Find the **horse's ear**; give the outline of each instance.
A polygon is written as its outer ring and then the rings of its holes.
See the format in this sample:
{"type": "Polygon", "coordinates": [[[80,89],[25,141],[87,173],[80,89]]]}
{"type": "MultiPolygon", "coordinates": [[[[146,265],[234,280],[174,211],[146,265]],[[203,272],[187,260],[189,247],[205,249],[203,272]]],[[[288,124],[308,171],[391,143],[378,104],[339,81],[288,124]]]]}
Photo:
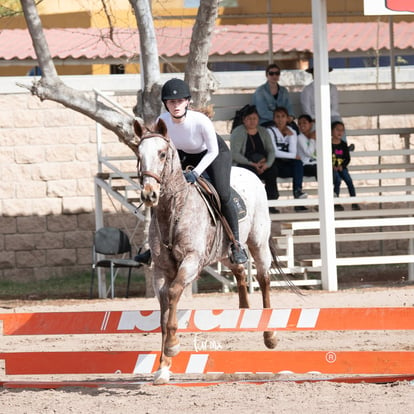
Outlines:
{"type": "Polygon", "coordinates": [[[166,136],[167,134],[167,127],[164,121],[160,118],[159,118],[157,123],[156,126],[156,132],[162,135],[162,136],[166,136]]]}
{"type": "Polygon", "coordinates": [[[143,134],[143,130],[141,125],[136,118],[135,120],[134,118],[133,125],[134,131],[136,135],[140,138],[141,138],[143,134]]]}

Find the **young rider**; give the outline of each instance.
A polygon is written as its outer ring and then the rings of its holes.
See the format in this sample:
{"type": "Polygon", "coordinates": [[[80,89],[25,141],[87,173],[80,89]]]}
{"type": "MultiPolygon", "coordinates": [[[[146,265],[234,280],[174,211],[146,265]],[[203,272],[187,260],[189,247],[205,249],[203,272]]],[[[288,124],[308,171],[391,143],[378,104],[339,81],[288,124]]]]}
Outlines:
{"type": "MultiPolygon", "coordinates": [[[[226,219],[234,235],[236,242],[231,244],[231,259],[234,263],[241,264],[247,261],[246,253],[239,243],[239,230],[237,213],[230,196],[230,174],[232,162],[231,152],[222,138],[216,134],[213,124],[209,118],[200,112],[188,109],[191,96],[189,86],[182,80],[175,78],[164,83],[161,93],[161,97],[167,112],[162,113],[160,117],[166,124],[169,136],[178,151],[183,170],[188,166],[194,166],[193,170],[184,173],[187,182],[194,183],[201,174],[206,173],[220,197],[222,214],[226,219]]],[[[146,263],[150,262],[150,253],[147,251],[135,257],[136,261],[146,263]]]]}

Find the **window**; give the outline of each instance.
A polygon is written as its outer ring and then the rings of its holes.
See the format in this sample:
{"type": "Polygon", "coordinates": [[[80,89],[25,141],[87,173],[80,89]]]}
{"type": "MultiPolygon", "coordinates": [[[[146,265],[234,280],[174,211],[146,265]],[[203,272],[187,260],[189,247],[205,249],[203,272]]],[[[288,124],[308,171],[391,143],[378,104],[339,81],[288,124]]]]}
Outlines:
{"type": "Polygon", "coordinates": [[[110,65],[110,74],[124,74],[125,72],[125,68],[123,64],[118,64],[116,65],[110,65]]]}

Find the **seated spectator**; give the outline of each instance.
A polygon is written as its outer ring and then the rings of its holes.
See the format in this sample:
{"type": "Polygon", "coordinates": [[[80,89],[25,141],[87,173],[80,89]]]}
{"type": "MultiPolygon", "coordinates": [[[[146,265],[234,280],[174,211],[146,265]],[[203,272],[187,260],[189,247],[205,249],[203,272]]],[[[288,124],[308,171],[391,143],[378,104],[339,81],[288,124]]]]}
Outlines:
{"type": "Polygon", "coordinates": [[[304,176],[314,177],[317,178],[317,170],[316,147],[316,136],[314,128],[314,121],[308,114],[304,114],[298,117],[298,122],[300,133],[298,136],[298,140],[297,153],[303,164],[304,172],[304,176]]]}
{"type": "MultiPolygon", "coordinates": [[[[236,127],[231,134],[231,149],[233,165],[248,169],[256,174],[260,179],[264,181],[268,200],[278,199],[279,195],[277,187],[277,168],[274,162],[275,158],[274,148],[268,132],[265,128],[259,125],[259,116],[255,106],[251,105],[243,110],[242,119],[242,124],[236,127]]],[[[279,212],[276,208],[272,207],[268,210],[272,213],[277,213],[279,212]]]]}
{"type": "Polygon", "coordinates": [[[258,87],[254,93],[252,99],[252,104],[256,106],[259,116],[259,120],[261,125],[266,127],[274,125],[273,114],[275,109],[279,107],[283,107],[287,109],[289,115],[288,124],[293,123],[291,126],[297,131],[295,122],[288,90],[278,83],[280,78],[281,70],[277,64],[273,63],[268,66],[265,71],[267,80],[266,82],[258,87]]]}
{"type": "MultiPolygon", "coordinates": [[[[302,109],[302,113],[307,114],[313,119],[315,119],[315,102],[314,79],[314,67],[310,67],[305,71],[312,75],[312,81],[303,88],[300,95],[300,100],[302,109]]],[[[330,101],[331,119],[331,123],[338,121],[342,122],[341,116],[339,112],[339,106],[338,91],[336,85],[332,83],[329,83],[330,91],[330,101]]],[[[344,134],[342,138],[343,141],[347,142],[347,138],[344,130],[344,134]]],[[[350,151],[354,151],[354,143],[349,146],[350,151]]],[[[329,72],[331,72],[333,68],[329,67],[329,72]]]]}
{"type": "MultiPolygon", "coordinates": [[[[347,144],[342,139],[345,129],[344,124],[340,121],[336,121],[331,124],[332,138],[332,150],[333,174],[334,196],[339,197],[341,181],[344,180],[348,188],[349,194],[351,197],[355,197],[356,193],[351,176],[350,175],[347,167],[350,162],[350,153],[347,144]]],[[[344,209],[342,205],[336,204],[334,209],[337,211],[343,211],[344,209]]],[[[360,206],[355,203],[352,206],[352,210],[360,210],[360,206]]]]}
{"type": "MultiPolygon", "coordinates": [[[[297,135],[294,129],[287,125],[289,116],[285,107],[278,107],[274,113],[274,118],[275,126],[268,128],[269,132],[272,137],[276,156],[276,163],[278,171],[278,177],[284,177],[282,178],[293,177],[293,194],[295,199],[302,199],[307,197],[307,194],[302,191],[303,173],[304,173],[302,161],[297,156],[297,135]]],[[[295,207],[295,211],[308,210],[304,207],[295,207]]]]}

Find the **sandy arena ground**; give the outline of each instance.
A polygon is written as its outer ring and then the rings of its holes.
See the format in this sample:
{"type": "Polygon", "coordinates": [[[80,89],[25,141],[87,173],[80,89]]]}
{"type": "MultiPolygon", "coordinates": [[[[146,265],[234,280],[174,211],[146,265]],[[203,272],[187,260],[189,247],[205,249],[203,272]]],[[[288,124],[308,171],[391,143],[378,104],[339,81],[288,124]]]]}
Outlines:
{"type": "MultiPolygon", "coordinates": [[[[261,412],[272,413],[335,413],[412,414],[414,410],[414,382],[383,384],[352,384],[325,382],[302,383],[288,382],[275,382],[258,385],[232,382],[204,387],[153,386],[151,383],[124,387],[72,388],[40,390],[24,389],[0,389],[0,414],[29,413],[127,413],[153,414],[163,412],[184,414],[241,412],[245,414],[261,412]]],[[[292,332],[278,332],[279,339],[278,350],[405,350],[414,351],[414,331],[292,332]]],[[[299,307],[414,307],[414,285],[395,288],[348,289],[335,292],[307,291],[303,297],[288,291],[272,291],[272,308],[299,307]]],[[[91,350],[159,350],[160,334],[139,335],[135,334],[93,336],[89,335],[0,337],[0,351],[91,350]]],[[[0,301],[0,313],[21,312],[120,310],[146,310],[159,309],[156,299],[131,298],[108,300],[72,300],[25,302],[21,301],[0,301]]],[[[208,333],[204,339],[219,342],[223,350],[263,350],[261,332],[241,332],[237,333],[208,333]]],[[[235,293],[219,294],[196,295],[191,298],[181,298],[180,309],[204,309],[237,308],[237,297],[235,293]]],[[[181,334],[182,350],[194,350],[194,334],[181,334]]],[[[29,379],[43,380],[62,379],[58,377],[7,377],[0,368],[0,381],[29,379]]],[[[261,308],[261,298],[258,292],[250,295],[251,308],[261,308]]],[[[87,379],[91,377],[70,376],[70,380],[87,379]]],[[[123,380],[135,377],[122,375],[123,380]]]]}

